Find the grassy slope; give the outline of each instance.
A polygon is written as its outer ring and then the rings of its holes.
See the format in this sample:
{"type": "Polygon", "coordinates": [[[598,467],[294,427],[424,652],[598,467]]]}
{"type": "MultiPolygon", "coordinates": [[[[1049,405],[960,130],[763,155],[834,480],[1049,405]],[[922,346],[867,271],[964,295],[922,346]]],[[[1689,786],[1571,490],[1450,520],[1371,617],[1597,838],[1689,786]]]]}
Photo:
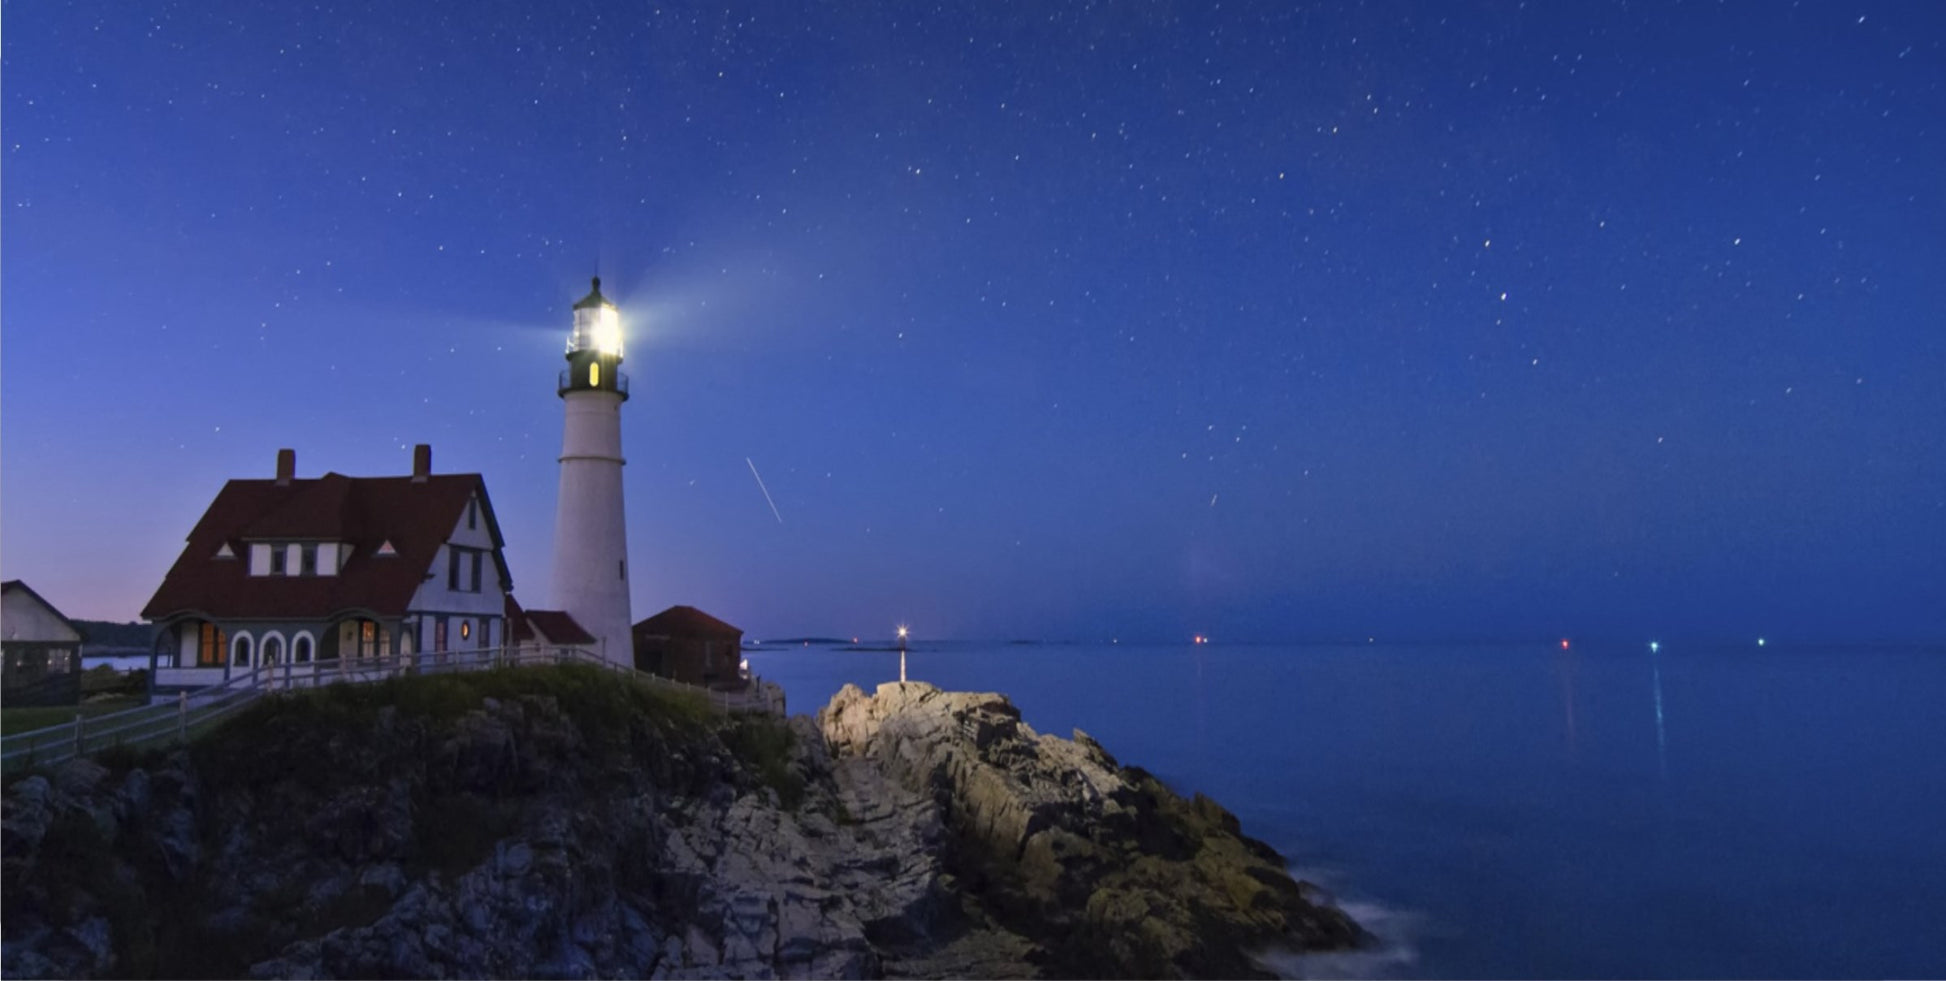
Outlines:
{"type": "Polygon", "coordinates": [[[87,718],[141,706],[143,700],[138,697],[126,697],[85,702],[79,705],[61,706],[31,706],[8,708],[0,712],[0,734],[9,734],[71,722],[77,713],[87,718]]]}
{"type": "MultiPolygon", "coordinates": [[[[395,679],[374,685],[345,685],[266,699],[194,740],[188,752],[204,803],[200,831],[206,856],[216,853],[229,829],[221,803],[260,797],[263,789],[294,780],[323,797],[368,792],[398,775],[401,760],[382,735],[423,727],[428,736],[451,732],[488,699],[552,698],[580,738],[592,766],[647,763],[670,747],[694,747],[693,753],[725,752],[742,764],[743,778],[771,787],[788,807],[802,799],[803,783],[788,766],[794,738],[782,720],[766,716],[725,715],[698,695],[630,681],[594,667],[566,666],[508,669],[395,679]]],[[[235,976],[293,939],[289,932],[276,937],[162,925],[158,916],[173,909],[172,919],[193,923],[224,904],[206,870],[187,882],[173,882],[150,853],[131,850],[133,835],[105,841],[82,811],[59,816],[29,870],[11,869],[3,893],[8,915],[21,912],[16,903],[33,903],[65,919],[60,909],[91,910],[108,916],[121,974],[139,976],[235,976]]],[[[504,797],[426,792],[415,801],[412,869],[457,875],[490,855],[495,839],[513,831],[519,793],[504,797]]],[[[295,937],[316,936],[336,927],[372,922],[391,902],[363,888],[349,891],[321,909],[303,903],[302,891],[259,898],[267,917],[293,925],[295,937]]],[[[166,753],[117,751],[97,758],[116,774],[138,766],[156,773],[166,753]]]]}

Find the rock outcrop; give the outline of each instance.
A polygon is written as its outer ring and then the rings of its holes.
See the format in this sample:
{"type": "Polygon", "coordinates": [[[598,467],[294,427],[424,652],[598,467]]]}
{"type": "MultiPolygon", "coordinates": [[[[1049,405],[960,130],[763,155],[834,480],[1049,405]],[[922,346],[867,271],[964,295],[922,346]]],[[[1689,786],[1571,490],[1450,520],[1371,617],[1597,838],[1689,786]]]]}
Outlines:
{"type": "Polygon", "coordinates": [[[183,751],[104,764],[82,760],[13,781],[0,811],[0,862],[5,976],[506,977],[1242,976],[1261,973],[1252,951],[1351,945],[1360,933],[1340,912],[1308,903],[1269,848],[1239,835],[1235,819],[1210,801],[1184,801],[1077,732],[1075,741],[1036,735],[1001,696],[947,693],[922,685],[884,685],[874,698],[848,687],[816,719],[721,715],[673,694],[625,685],[594,669],[554,668],[436,678],[270,699],[183,751]]]}
{"type": "Polygon", "coordinates": [[[1204,796],[1183,800],[1140,769],[1122,767],[1096,742],[1077,729],[1072,741],[1035,733],[1001,695],[944,692],[925,683],[879,685],[875,697],[847,685],[818,716],[834,754],[867,759],[895,783],[936,803],[948,832],[947,865],[1000,926],[1036,943],[1048,972],[1057,975],[1244,977],[1262,973],[1249,954],[1266,947],[1339,948],[1356,944],[1361,932],[1340,910],[1312,904],[1269,846],[1241,835],[1238,819],[1204,796]]]}

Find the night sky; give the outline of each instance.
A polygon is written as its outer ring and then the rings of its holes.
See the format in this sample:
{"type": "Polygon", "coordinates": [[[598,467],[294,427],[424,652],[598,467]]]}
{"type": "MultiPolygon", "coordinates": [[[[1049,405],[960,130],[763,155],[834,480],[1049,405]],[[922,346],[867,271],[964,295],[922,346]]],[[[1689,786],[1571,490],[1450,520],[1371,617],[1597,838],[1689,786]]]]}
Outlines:
{"type": "Polygon", "coordinates": [[[506,3],[15,2],[4,7],[4,367],[0,369],[0,563],[74,617],[133,619],[224,479],[271,476],[278,447],[296,448],[299,475],[407,473],[412,443],[432,443],[435,469],[485,474],[521,600],[546,606],[562,417],[554,385],[574,303],[597,272],[625,317],[632,388],[623,416],[635,615],[690,602],[762,636],[832,633],[1083,640],[1493,639],[1925,640],[1946,637],[1946,12],[1939,3],[1194,3],[506,3]]]}

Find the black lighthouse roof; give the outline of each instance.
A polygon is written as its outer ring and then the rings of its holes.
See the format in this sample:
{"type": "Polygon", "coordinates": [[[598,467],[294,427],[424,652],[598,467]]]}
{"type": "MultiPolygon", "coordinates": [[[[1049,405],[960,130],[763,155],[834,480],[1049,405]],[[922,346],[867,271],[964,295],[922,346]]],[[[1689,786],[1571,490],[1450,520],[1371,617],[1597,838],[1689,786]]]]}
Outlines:
{"type": "Polygon", "coordinates": [[[614,306],[600,291],[601,280],[598,276],[591,279],[591,292],[573,305],[573,309],[577,310],[607,306],[614,306]]]}

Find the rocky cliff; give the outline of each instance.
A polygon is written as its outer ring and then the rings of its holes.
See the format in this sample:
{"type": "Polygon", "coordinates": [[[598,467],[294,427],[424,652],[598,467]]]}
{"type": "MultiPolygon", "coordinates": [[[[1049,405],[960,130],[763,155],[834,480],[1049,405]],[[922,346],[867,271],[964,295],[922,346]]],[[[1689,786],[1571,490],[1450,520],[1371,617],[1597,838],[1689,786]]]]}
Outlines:
{"type": "Polygon", "coordinates": [[[815,720],[719,715],[697,700],[622,683],[595,669],[547,668],[427,678],[269,699],[185,751],[69,765],[13,780],[0,813],[1,931],[6,976],[501,977],[1246,976],[1260,974],[1253,952],[1353,945],[1361,933],[1342,913],[1310,902],[1270,849],[1241,835],[1234,818],[1207,799],[1183,800],[1077,732],[1073,741],[1033,733],[1002,696],[942,692],[922,684],[883,685],[874,697],[848,687],[815,720]]]}

